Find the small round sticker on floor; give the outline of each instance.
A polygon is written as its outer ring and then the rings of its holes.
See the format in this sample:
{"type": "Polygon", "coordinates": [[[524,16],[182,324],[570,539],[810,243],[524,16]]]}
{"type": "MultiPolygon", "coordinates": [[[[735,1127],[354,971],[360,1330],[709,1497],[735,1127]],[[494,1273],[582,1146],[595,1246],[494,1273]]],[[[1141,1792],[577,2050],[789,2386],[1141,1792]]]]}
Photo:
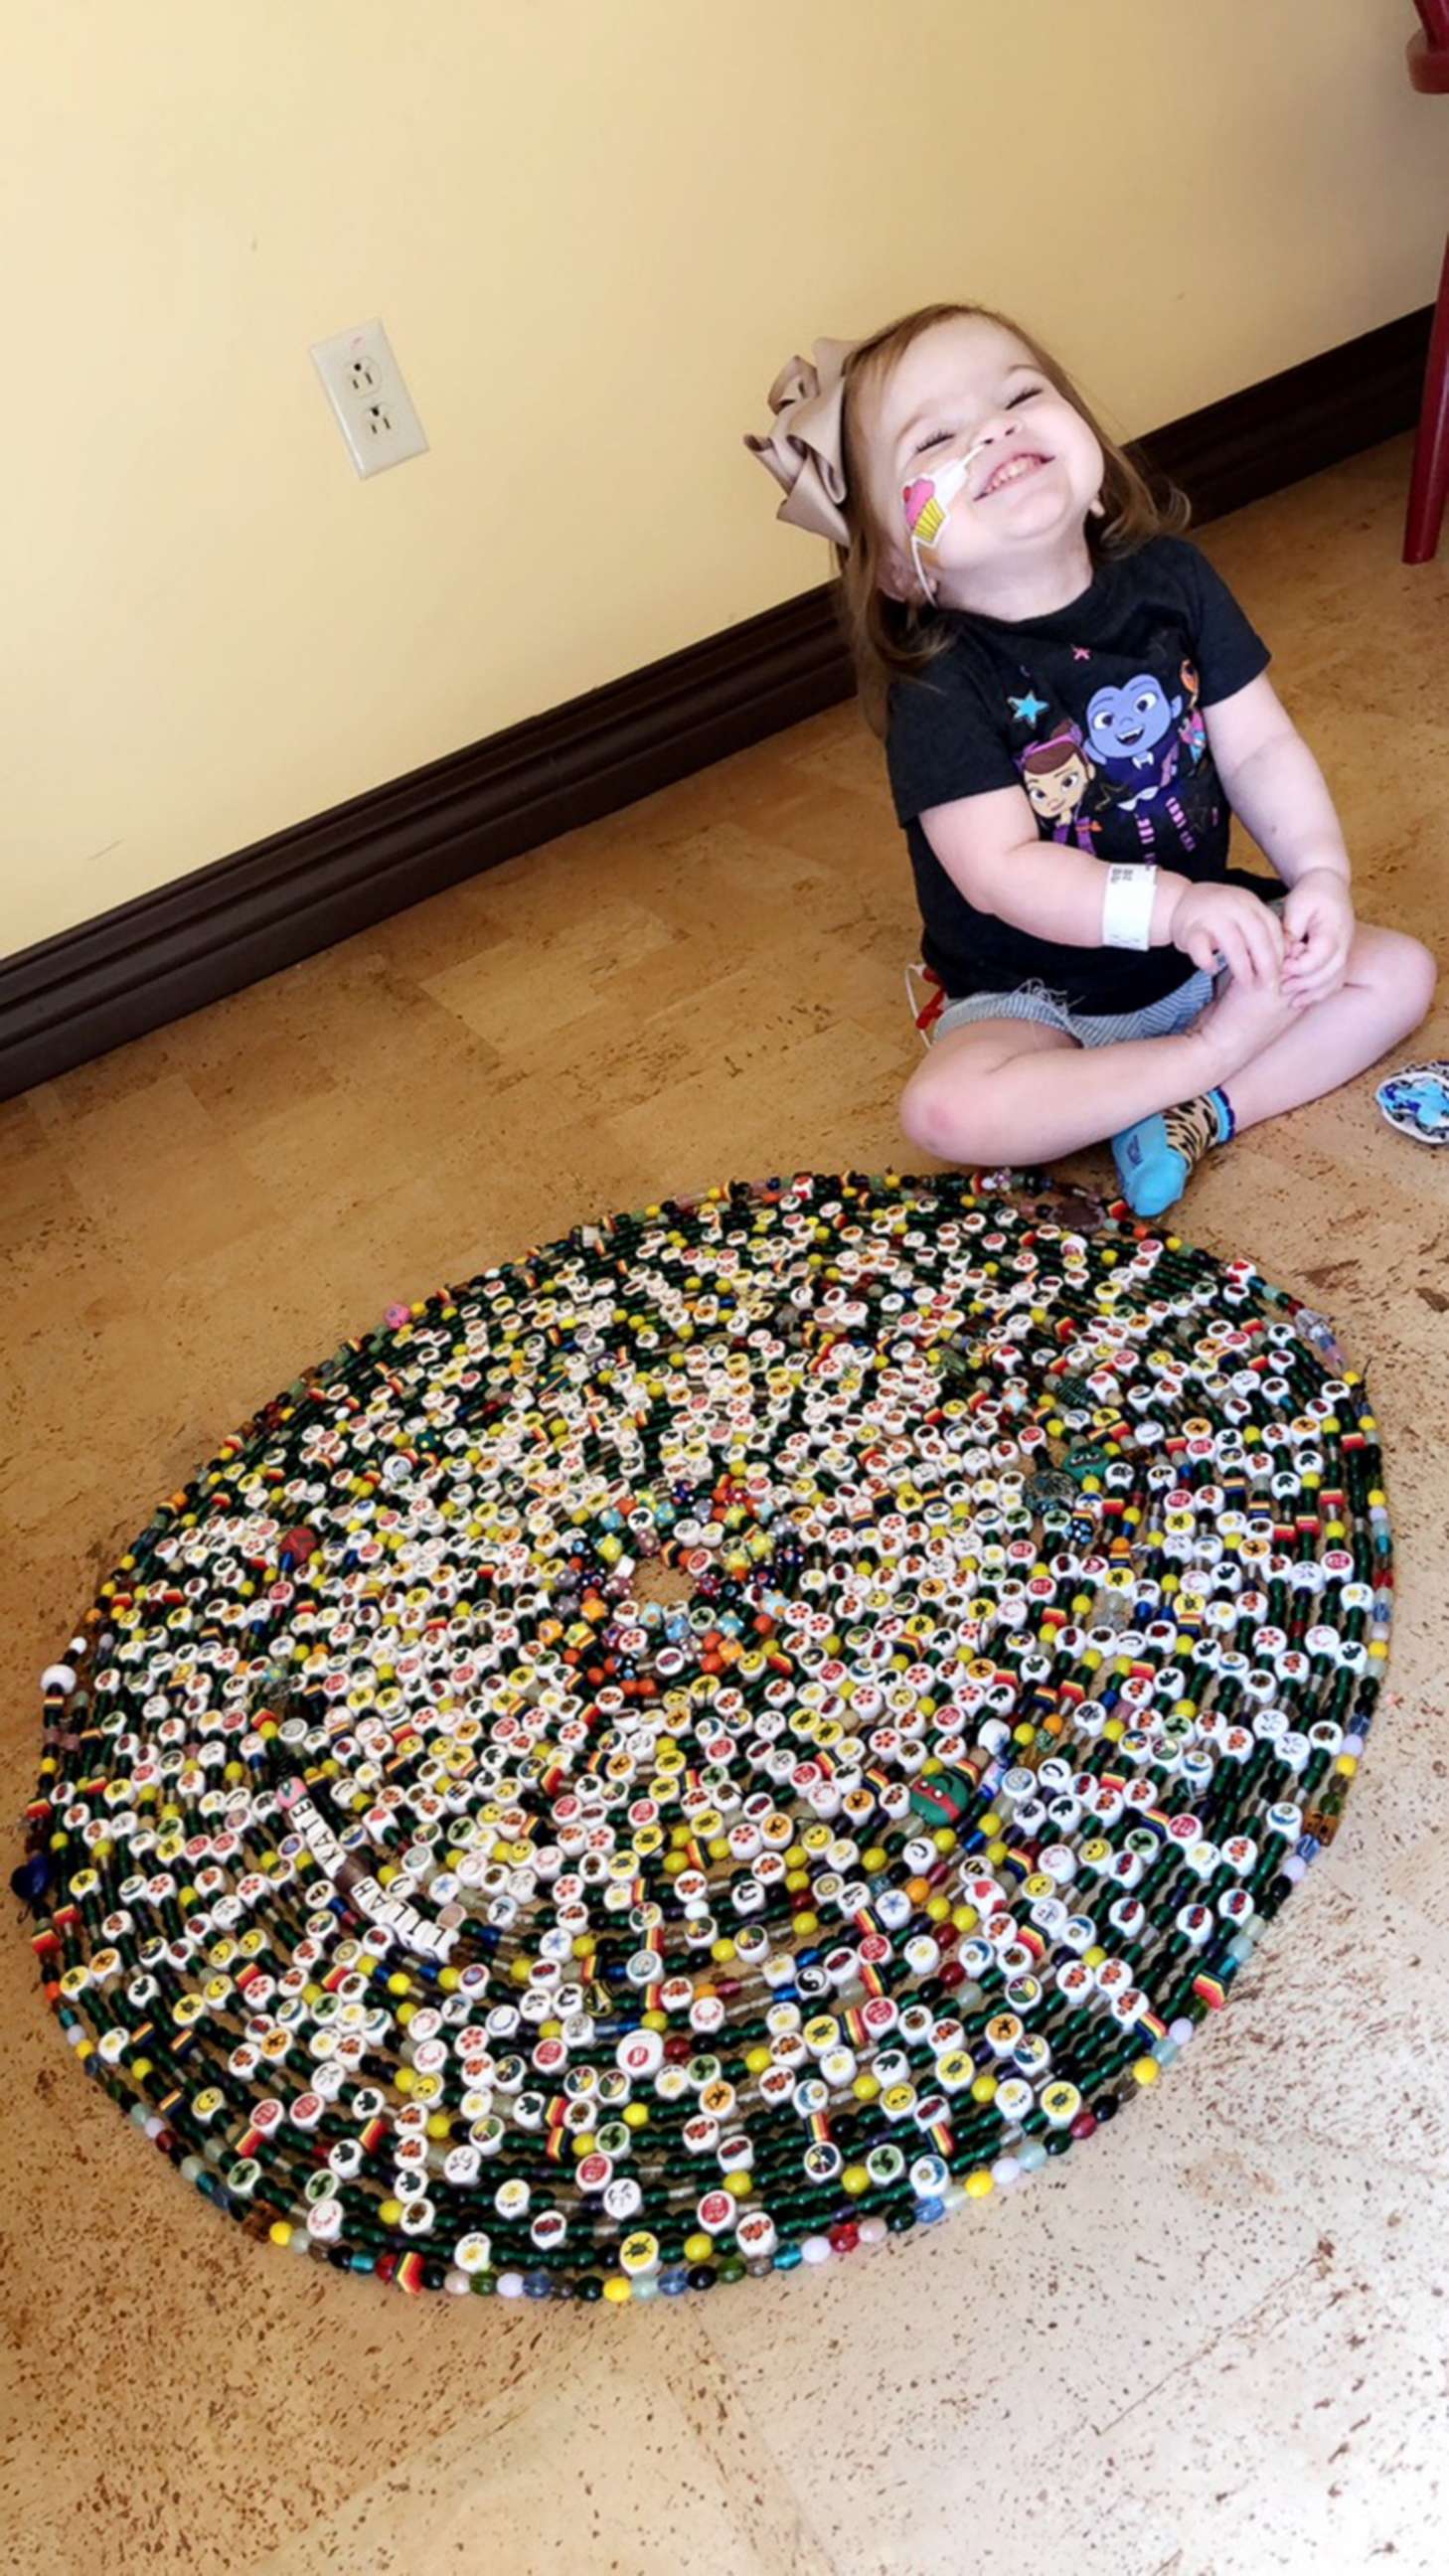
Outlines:
{"type": "Polygon", "coordinates": [[[1441,1060],[1412,1065],[1388,1078],[1378,1086],[1375,1097],[1385,1118],[1397,1131],[1418,1141],[1436,1145],[1449,1143],[1449,1062],[1441,1060]]]}
{"type": "Polygon", "coordinates": [[[1387,1657],[1393,1562],[1373,1410],[1326,1323],[1258,1274],[1029,1174],[800,1176],[621,1215],[406,1307],[297,1378],[156,1510],[43,1680],[44,1752],[22,1869],[44,1990],[80,2063],[209,2202],[271,2245],[411,2290],[633,2303],[849,2257],[1028,2180],[1150,2092],[1229,1993],[1287,1896],[1334,1834],[1373,1721],[1387,1657]]]}

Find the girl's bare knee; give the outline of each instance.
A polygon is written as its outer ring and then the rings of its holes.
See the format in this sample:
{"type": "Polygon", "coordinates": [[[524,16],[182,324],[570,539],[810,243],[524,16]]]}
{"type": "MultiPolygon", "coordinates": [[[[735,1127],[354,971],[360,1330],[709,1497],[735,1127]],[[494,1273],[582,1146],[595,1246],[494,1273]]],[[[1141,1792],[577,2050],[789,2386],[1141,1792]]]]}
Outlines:
{"type": "Polygon", "coordinates": [[[1432,1006],[1438,978],[1438,964],[1432,952],[1420,940],[1405,934],[1394,934],[1402,958],[1395,977],[1396,987],[1402,992],[1406,1008],[1411,1014],[1406,1024],[1410,1028],[1417,1027],[1432,1006]]]}
{"type": "Polygon", "coordinates": [[[1418,938],[1397,931],[1375,927],[1365,930],[1364,979],[1381,998],[1386,1017],[1391,1017],[1398,1035],[1417,1027],[1431,1007],[1438,976],[1437,962],[1432,953],[1418,938]]]}
{"type": "Polygon", "coordinates": [[[962,1163],[975,1159],[969,1133],[969,1120],[959,1096],[959,1089],[925,1071],[913,1078],[901,1098],[899,1113],[902,1129],[913,1146],[943,1162],[962,1163]]]}

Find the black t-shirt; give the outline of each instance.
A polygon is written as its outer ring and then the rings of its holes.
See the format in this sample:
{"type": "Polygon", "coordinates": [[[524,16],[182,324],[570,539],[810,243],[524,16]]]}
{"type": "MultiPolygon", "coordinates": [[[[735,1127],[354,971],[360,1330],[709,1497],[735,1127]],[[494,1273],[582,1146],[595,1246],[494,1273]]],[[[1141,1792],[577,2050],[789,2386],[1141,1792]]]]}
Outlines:
{"type": "Polygon", "coordinates": [[[1182,952],[1166,946],[1143,952],[1052,943],[971,905],[932,852],[918,817],[931,808],[1014,784],[1026,788],[1041,836],[1110,861],[1157,862],[1199,882],[1226,878],[1230,811],[1209,747],[1201,710],[1235,694],[1267,667],[1269,652],[1208,560],[1186,540],[1157,536],[1129,555],[1101,563],[1087,591],[1063,609],[1022,622],[968,612],[946,612],[954,640],[917,680],[895,682],[890,693],[886,759],[897,817],[906,828],[923,926],[923,957],[951,995],[1008,990],[1036,978],[1087,1013],[1134,1010],[1172,991],[1195,970],[1182,952]]]}

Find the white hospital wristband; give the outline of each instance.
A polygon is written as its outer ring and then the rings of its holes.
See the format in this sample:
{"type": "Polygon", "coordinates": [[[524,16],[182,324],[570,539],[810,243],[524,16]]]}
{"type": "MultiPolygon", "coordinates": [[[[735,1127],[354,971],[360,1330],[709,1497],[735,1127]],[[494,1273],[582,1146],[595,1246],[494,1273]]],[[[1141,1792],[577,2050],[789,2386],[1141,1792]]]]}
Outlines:
{"type": "Polygon", "coordinates": [[[1108,866],[1102,917],[1102,942],[1106,946],[1144,951],[1151,947],[1151,927],[1158,871],[1154,865],[1113,863],[1108,866]]]}

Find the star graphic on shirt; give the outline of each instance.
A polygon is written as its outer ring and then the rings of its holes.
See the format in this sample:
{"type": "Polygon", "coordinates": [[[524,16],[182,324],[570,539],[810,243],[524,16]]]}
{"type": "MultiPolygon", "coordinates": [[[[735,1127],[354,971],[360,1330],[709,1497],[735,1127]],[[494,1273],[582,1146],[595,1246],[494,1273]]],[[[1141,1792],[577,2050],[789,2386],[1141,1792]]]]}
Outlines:
{"type": "Polygon", "coordinates": [[[1009,698],[1008,703],[1016,720],[1031,725],[1047,711],[1047,703],[1038,698],[1030,689],[1027,694],[1019,698],[1009,698]]]}
{"type": "Polygon", "coordinates": [[[1089,648],[1073,648],[1073,661],[1087,662],[1091,657],[1089,648]]]}

